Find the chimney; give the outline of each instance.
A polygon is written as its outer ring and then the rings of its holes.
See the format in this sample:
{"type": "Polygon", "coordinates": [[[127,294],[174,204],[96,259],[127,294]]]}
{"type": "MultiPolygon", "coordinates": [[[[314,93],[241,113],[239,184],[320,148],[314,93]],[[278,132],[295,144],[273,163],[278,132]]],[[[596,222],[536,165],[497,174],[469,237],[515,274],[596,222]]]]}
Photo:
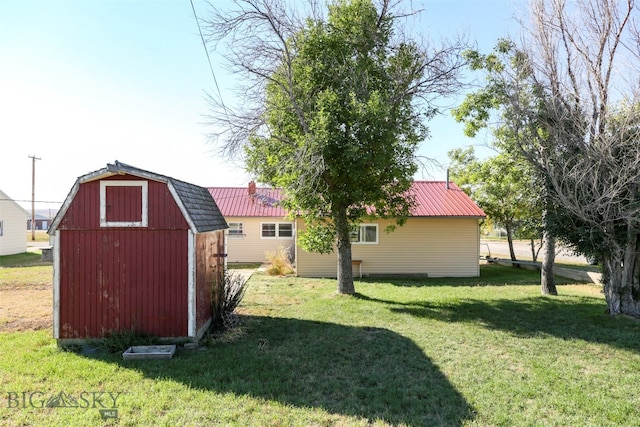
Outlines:
{"type": "Polygon", "coordinates": [[[447,167],[446,174],[446,189],[448,190],[450,189],[449,180],[449,170],[447,167]]]}
{"type": "Polygon", "coordinates": [[[248,185],[248,195],[253,197],[256,193],[256,184],[254,181],[250,181],[248,185]]]}

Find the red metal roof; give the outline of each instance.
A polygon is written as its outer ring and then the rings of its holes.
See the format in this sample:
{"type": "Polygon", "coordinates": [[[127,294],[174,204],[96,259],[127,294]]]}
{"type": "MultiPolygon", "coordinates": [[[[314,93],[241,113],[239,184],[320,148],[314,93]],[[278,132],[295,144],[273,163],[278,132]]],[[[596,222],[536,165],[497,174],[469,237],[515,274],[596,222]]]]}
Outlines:
{"type": "Polygon", "coordinates": [[[415,195],[417,205],[411,212],[412,216],[461,217],[485,217],[485,214],[458,186],[450,181],[448,190],[445,181],[415,181],[412,186],[411,192],[415,195]]]}
{"type": "MultiPolygon", "coordinates": [[[[450,183],[448,190],[444,181],[415,181],[410,191],[415,196],[417,205],[411,211],[412,216],[423,217],[485,217],[484,213],[456,184],[450,183]]],[[[278,205],[281,195],[280,189],[266,188],[257,188],[254,198],[249,195],[248,187],[213,187],[208,189],[224,217],[284,217],[287,212],[278,205]]]]}
{"type": "Polygon", "coordinates": [[[282,218],[286,216],[286,211],[278,205],[281,197],[279,189],[269,188],[256,188],[253,197],[249,193],[248,187],[213,187],[208,189],[224,217],[277,217],[282,218]]]}

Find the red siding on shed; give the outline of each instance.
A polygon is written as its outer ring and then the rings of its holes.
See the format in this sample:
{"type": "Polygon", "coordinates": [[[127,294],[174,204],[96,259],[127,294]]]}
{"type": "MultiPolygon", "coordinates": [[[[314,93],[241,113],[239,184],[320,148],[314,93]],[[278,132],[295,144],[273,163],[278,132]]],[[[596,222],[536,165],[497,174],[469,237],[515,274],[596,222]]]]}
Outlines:
{"type": "MultiPolygon", "coordinates": [[[[165,337],[188,336],[188,240],[189,226],[165,183],[148,180],[148,227],[100,227],[100,180],[82,183],[58,228],[60,232],[60,311],[59,316],[60,338],[100,337],[113,330],[134,329],[165,337]]],[[[115,220],[137,219],[126,216],[139,215],[139,210],[123,207],[115,220]]],[[[107,189],[126,189],[111,195],[125,201],[131,188],[140,191],[140,187],[107,187],[107,189]]],[[[147,180],[125,175],[106,178],[110,181],[125,180],[147,180]]],[[[134,195],[128,202],[141,207],[141,197],[134,195]]]]}
{"type": "Polygon", "coordinates": [[[111,229],[96,231],[66,231],[60,234],[60,301],[60,338],[99,337],[112,330],[134,329],[165,337],[176,336],[187,336],[188,318],[187,314],[188,242],[187,233],[179,230],[169,231],[153,231],[141,229],[111,229]]]}

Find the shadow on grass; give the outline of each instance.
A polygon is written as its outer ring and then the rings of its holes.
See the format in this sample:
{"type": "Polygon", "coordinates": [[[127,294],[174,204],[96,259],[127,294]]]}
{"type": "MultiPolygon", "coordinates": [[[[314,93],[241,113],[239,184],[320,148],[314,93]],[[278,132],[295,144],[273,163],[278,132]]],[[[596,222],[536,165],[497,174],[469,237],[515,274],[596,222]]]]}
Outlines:
{"type": "Polygon", "coordinates": [[[468,404],[439,370],[412,341],[387,329],[351,327],[336,324],[283,318],[251,317],[245,319],[249,332],[243,340],[232,344],[217,344],[208,352],[181,351],[175,359],[168,361],[172,367],[167,370],[167,364],[154,361],[119,362],[124,367],[139,370],[149,377],[175,380],[199,389],[253,396],[257,398],[276,401],[301,408],[311,407],[320,408],[330,413],[365,418],[371,421],[382,420],[393,425],[402,424],[410,426],[441,425],[457,426],[472,418],[472,411],[468,404]]]}
{"type": "MultiPolygon", "coordinates": [[[[445,286],[453,287],[460,286],[470,287],[477,286],[511,286],[518,285],[525,286],[540,285],[540,271],[493,264],[480,265],[480,277],[427,278],[387,278],[383,279],[367,278],[361,280],[367,282],[374,283],[378,282],[389,283],[395,286],[402,287],[445,286]]],[[[559,285],[570,283],[574,283],[577,281],[556,276],[556,283],[559,285]]]]}
{"type": "MultiPolygon", "coordinates": [[[[608,315],[602,299],[590,297],[544,297],[540,296],[516,300],[498,299],[489,301],[469,299],[434,303],[425,301],[403,304],[387,301],[377,300],[377,302],[389,304],[389,308],[392,312],[409,314],[415,317],[433,319],[448,322],[460,322],[480,324],[488,328],[505,331],[524,338],[537,336],[545,334],[566,340],[576,339],[609,345],[619,348],[640,352],[640,321],[620,316],[615,318],[608,315]]],[[[365,299],[376,300],[368,297],[358,296],[365,299]]]]}

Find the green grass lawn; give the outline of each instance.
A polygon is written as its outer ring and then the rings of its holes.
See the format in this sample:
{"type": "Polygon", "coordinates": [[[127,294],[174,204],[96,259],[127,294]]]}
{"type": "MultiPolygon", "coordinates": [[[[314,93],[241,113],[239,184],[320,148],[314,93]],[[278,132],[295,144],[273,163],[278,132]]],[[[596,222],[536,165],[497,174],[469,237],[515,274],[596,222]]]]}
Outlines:
{"type": "Polygon", "coordinates": [[[41,259],[41,253],[39,252],[27,252],[20,254],[0,256],[0,289],[7,288],[30,287],[44,285],[50,285],[52,282],[52,262],[43,262],[41,259]]]}
{"type": "Polygon", "coordinates": [[[359,426],[405,425],[410,426],[601,426],[638,425],[640,417],[640,322],[626,317],[610,318],[598,286],[561,282],[558,297],[541,297],[536,272],[487,264],[478,279],[366,280],[356,282],[356,297],[335,295],[335,280],[272,277],[255,273],[240,309],[243,325],[232,340],[220,340],[203,350],[180,350],[173,360],[124,362],[119,355],[101,353],[84,355],[59,350],[49,332],[0,334],[0,425],[101,425],[99,410],[115,406],[119,418],[104,421],[110,425],[359,426]],[[76,398],[79,407],[38,408],[39,403],[62,392],[76,398]],[[29,404],[30,393],[34,393],[33,406],[29,404]]]}

